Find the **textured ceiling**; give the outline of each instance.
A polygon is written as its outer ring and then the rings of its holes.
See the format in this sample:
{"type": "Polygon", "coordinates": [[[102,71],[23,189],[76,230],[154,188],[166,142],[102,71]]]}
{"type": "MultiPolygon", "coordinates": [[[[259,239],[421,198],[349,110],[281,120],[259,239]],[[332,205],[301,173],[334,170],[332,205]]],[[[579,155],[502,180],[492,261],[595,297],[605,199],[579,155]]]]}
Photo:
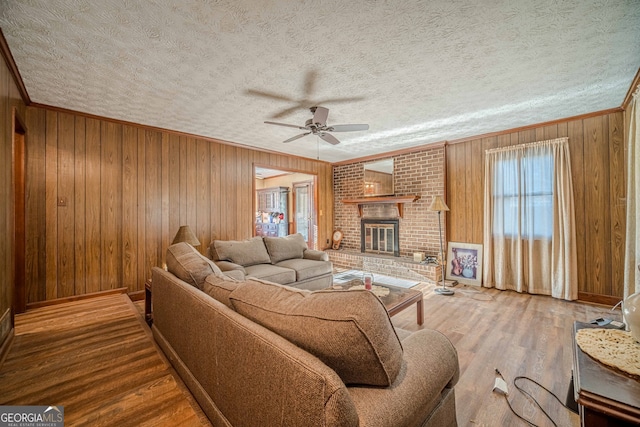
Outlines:
{"type": "Polygon", "coordinates": [[[640,0],[489,0],[477,1],[443,0],[427,1],[325,0],[319,1],[253,0],[1,0],[0,24],[32,102],[149,125],[332,162],[496,131],[619,107],[640,64],[640,0]],[[264,119],[299,125],[312,116],[307,107],[319,104],[330,109],[328,124],[369,123],[370,131],[333,134],[343,142],[335,147],[311,135],[287,144],[280,142],[299,133],[298,129],[266,125],[264,119]],[[289,107],[289,113],[272,118],[289,107]]]}

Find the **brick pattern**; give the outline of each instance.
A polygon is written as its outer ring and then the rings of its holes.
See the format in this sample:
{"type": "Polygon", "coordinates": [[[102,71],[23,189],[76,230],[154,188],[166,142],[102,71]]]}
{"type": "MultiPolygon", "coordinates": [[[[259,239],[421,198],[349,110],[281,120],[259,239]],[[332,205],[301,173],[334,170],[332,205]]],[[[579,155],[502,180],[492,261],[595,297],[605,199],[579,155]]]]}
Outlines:
{"type": "Polygon", "coordinates": [[[411,259],[404,257],[393,257],[369,254],[365,254],[346,250],[327,250],[330,259],[334,266],[338,268],[363,270],[368,272],[377,273],[389,276],[424,282],[438,282],[442,279],[441,272],[441,266],[433,264],[425,264],[416,262],[411,259]]]}
{"type": "MultiPolygon", "coordinates": [[[[427,256],[435,256],[439,254],[438,214],[427,210],[434,195],[444,195],[445,187],[445,147],[436,148],[394,156],[394,184],[396,196],[417,195],[421,197],[417,202],[404,204],[404,217],[400,219],[400,257],[412,257],[413,252],[425,252],[427,256]]],[[[341,229],[344,235],[341,247],[347,250],[360,252],[360,221],[356,205],[344,204],[342,199],[364,198],[364,162],[334,166],[334,225],[336,229],[341,229]]],[[[364,206],[363,213],[364,217],[381,217],[381,209],[379,205],[364,206]]],[[[442,214],[443,242],[446,252],[446,215],[442,214]]],[[[385,205],[382,215],[389,217],[389,205],[385,205]]],[[[392,207],[392,216],[397,218],[397,209],[392,207]]]]}

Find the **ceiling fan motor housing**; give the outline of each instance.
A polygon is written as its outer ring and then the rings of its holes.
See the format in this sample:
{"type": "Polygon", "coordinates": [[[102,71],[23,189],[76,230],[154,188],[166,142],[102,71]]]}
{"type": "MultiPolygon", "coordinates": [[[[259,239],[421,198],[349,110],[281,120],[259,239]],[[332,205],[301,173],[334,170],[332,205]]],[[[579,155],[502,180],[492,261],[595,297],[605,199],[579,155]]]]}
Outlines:
{"type": "Polygon", "coordinates": [[[315,106],[310,108],[310,110],[313,114],[312,118],[306,120],[304,127],[289,124],[265,121],[265,123],[274,125],[290,127],[309,131],[305,133],[297,135],[284,141],[286,143],[296,140],[310,134],[316,135],[325,141],[335,145],[341,142],[328,132],[342,132],[368,130],[369,126],[364,124],[341,125],[328,126],[326,122],[329,112],[328,108],[315,106]]]}

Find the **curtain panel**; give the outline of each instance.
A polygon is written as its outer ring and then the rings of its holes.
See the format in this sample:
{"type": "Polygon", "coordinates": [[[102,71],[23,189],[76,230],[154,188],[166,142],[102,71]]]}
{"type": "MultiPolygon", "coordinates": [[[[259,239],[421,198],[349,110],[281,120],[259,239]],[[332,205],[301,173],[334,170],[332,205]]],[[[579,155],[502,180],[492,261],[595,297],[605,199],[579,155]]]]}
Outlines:
{"type": "Polygon", "coordinates": [[[484,231],[483,286],[500,289],[547,295],[568,300],[576,300],[578,295],[574,204],[568,138],[557,139],[490,150],[485,153],[484,231]]]}
{"type": "Polygon", "coordinates": [[[640,115],[638,103],[640,88],[636,88],[630,104],[630,109],[627,144],[628,154],[627,187],[626,232],[624,278],[624,297],[640,291],[640,212],[638,208],[640,204],[640,115]]]}

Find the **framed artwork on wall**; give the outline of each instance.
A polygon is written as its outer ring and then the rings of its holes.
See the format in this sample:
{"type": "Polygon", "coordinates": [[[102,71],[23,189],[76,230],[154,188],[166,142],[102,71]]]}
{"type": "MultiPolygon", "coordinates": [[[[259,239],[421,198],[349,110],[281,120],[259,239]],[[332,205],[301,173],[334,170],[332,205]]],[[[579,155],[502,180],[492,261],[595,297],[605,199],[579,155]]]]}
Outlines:
{"type": "Polygon", "coordinates": [[[456,280],[461,283],[466,284],[481,286],[482,282],[482,244],[477,244],[453,242],[448,242],[447,261],[445,276],[446,280],[456,280]]]}

